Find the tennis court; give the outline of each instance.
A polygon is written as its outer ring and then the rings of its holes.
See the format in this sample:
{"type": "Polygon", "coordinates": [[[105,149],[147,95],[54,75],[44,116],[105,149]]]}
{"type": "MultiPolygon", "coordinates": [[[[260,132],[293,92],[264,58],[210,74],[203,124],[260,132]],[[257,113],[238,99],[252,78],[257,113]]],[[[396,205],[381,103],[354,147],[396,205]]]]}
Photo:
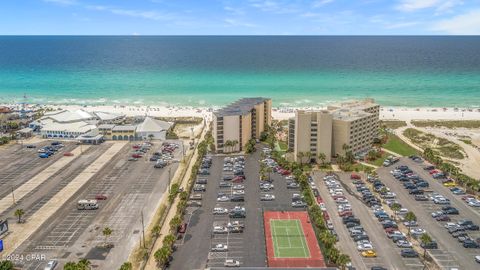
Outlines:
{"type": "Polygon", "coordinates": [[[272,234],[272,238],[274,246],[274,250],[275,258],[309,258],[310,254],[303,230],[300,221],[295,219],[296,220],[270,219],[270,225],[272,234]]]}
{"type": "Polygon", "coordinates": [[[325,267],[325,263],[312,226],[309,219],[307,211],[266,211],[264,214],[264,224],[266,243],[268,267],[325,267]]]}

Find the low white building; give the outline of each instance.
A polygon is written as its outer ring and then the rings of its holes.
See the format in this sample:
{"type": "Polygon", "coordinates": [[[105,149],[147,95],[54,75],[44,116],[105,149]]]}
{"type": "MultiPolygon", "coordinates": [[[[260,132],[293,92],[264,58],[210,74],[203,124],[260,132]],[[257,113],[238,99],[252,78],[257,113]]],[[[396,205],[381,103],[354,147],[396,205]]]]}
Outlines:
{"type": "Polygon", "coordinates": [[[138,137],[145,140],[150,139],[161,140],[165,140],[166,138],[166,134],[168,130],[172,125],[171,123],[155,119],[147,116],[142,123],[137,126],[136,133],[137,137],[138,137]]]}
{"type": "Polygon", "coordinates": [[[42,123],[42,127],[40,133],[43,138],[48,138],[71,139],[75,139],[79,136],[88,133],[98,133],[98,129],[97,126],[83,121],[76,122],[70,123],[60,123],[50,121],[42,123]]]}

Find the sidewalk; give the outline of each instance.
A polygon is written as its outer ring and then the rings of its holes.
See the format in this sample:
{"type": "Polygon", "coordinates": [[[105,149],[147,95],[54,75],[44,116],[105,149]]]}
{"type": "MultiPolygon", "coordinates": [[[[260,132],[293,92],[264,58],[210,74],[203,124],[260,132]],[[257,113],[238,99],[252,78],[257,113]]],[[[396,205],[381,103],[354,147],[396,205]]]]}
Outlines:
{"type": "MultiPolygon", "coordinates": [[[[163,243],[163,238],[170,233],[170,227],[169,223],[177,213],[177,206],[179,201],[179,197],[177,196],[168,213],[161,228],[160,235],[156,241],[153,248],[149,258],[144,269],[150,270],[154,270],[158,269],[157,264],[153,255],[154,255],[155,251],[162,247],[163,243]]],[[[189,179],[191,175],[193,165],[194,164],[190,163],[184,176],[179,183],[180,183],[180,187],[186,189],[189,179]]],[[[208,130],[209,121],[208,122],[198,142],[199,143],[203,140],[208,130]]],[[[198,156],[198,151],[196,147],[195,151],[191,159],[191,162],[195,162],[198,156]]],[[[166,202],[168,198],[168,192],[165,192],[162,197],[162,202],[160,205],[166,202]]],[[[181,172],[178,169],[177,172],[181,172]]]]}
{"type": "MultiPolygon", "coordinates": [[[[81,154],[80,147],[78,147],[71,151],[74,155],[73,157],[62,157],[57,161],[39,173],[19,187],[13,192],[16,201],[20,201],[23,197],[46,181],[52,176],[76,159],[81,154]]],[[[6,210],[13,205],[13,198],[9,195],[0,200],[0,213],[2,213],[6,210]]],[[[88,145],[84,150],[88,149],[88,145]]]]}
{"type": "Polygon", "coordinates": [[[126,142],[116,142],[66,186],[61,190],[42,207],[30,217],[28,222],[23,224],[11,223],[10,228],[11,233],[4,239],[5,248],[4,253],[6,255],[11,254],[35,232],[39,229],[40,226],[52,216],[85,184],[99,171],[125,146],[126,142]]]}

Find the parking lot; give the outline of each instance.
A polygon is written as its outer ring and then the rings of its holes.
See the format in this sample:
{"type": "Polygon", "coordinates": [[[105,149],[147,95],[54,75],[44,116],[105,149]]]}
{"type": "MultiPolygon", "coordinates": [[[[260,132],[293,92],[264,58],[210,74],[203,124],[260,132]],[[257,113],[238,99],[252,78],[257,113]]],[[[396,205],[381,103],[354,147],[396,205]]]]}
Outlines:
{"type": "MultiPolygon", "coordinates": [[[[235,168],[236,160],[242,160],[242,156],[233,156],[218,155],[212,157],[212,164],[207,175],[199,175],[197,179],[207,179],[204,192],[194,191],[192,197],[202,193],[203,199],[195,201],[201,202],[201,207],[188,207],[184,222],[188,223],[186,233],[176,243],[176,251],[173,255],[173,259],[169,269],[200,269],[206,267],[223,267],[227,259],[237,260],[242,267],[263,267],[267,265],[263,220],[263,211],[270,210],[295,210],[292,206],[292,194],[299,193],[299,189],[287,189],[286,177],[274,172],[270,172],[270,180],[260,187],[260,175],[261,149],[245,157],[244,167],[245,181],[235,177],[234,172],[224,168],[231,166],[235,168]],[[236,218],[230,215],[235,207],[244,208],[246,213],[246,218],[236,218]],[[217,251],[217,245],[221,247],[226,244],[228,251],[217,251]],[[233,197],[243,197],[243,201],[231,201],[233,197]],[[238,230],[234,227],[243,227],[243,230],[238,230]],[[221,209],[227,209],[223,215],[221,209]]],[[[205,181],[199,180],[200,184],[205,181]]]]}
{"type": "Polygon", "coordinates": [[[36,148],[28,148],[24,145],[10,145],[2,147],[0,151],[0,168],[3,168],[0,172],[0,199],[6,196],[10,195],[12,188],[15,189],[32,177],[49,166],[62,157],[64,152],[68,152],[72,150],[76,147],[73,143],[65,143],[65,147],[56,154],[48,158],[40,158],[37,153],[38,149],[49,144],[46,142],[40,142],[42,143],[35,144],[36,148]]]}
{"type": "MultiPolygon", "coordinates": [[[[445,269],[455,268],[464,269],[473,269],[478,268],[478,264],[474,259],[475,256],[480,254],[480,250],[473,248],[464,248],[460,242],[455,238],[450,235],[445,227],[448,221],[438,221],[432,217],[432,213],[440,210],[447,205],[434,203],[430,197],[437,196],[442,196],[450,200],[450,205],[459,210],[459,215],[448,215],[451,224],[464,219],[472,221],[475,225],[480,225],[480,219],[477,209],[467,206],[467,204],[461,200],[461,196],[455,195],[423,169],[424,164],[415,162],[406,158],[402,158],[396,165],[386,168],[379,168],[378,173],[380,178],[397,196],[403,207],[413,210],[417,217],[418,223],[420,227],[425,229],[430,236],[438,243],[438,249],[429,250],[430,255],[445,269]],[[426,201],[416,201],[413,195],[409,194],[409,190],[404,188],[401,182],[393,177],[390,171],[401,165],[406,165],[418,176],[429,183],[429,187],[425,189],[425,196],[430,198],[426,201]]],[[[479,231],[467,231],[468,236],[477,239],[480,235],[479,231]]]]}
{"type": "Polygon", "coordinates": [[[339,239],[339,248],[352,257],[352,265],[357,269],[369,269],[375,266],[390,269],[422,269],[423,265],[418,258],[403,258],[400,254],[400,249],[387,237],[383,228],[373,215],[372,211],[363,202],[356,192],[352,184],[349,174],[342,173],[338,174],[339,178],[340,188],[345,198],[351,206],[351,211],[355,217],[359,219],[364,231],[368,237],[376,254],[376,257],[363,257],[357,249],[358,244],[351,238],[350,232],[346,227],[341,218],[336,204],[324,182],[323,177],[326,175],[322,173],[316,173],[314,177],[324,203],[327,210],[330,215],[333,225],[339,239]]]}
{"type": "MultiPolygon", "coordinates": [[[[141,214],[143,210],[145,225],[149,222],[168,183],[168,169],[170,168],[173,175],[179,163],[173,163],[164,169],[154,168],[155,162],[149,161],[149,156],[154,152],[160,149],[160,144],[156,145],[142,159],[128,161],[132,151],[132,145],[128,144],[69,201],[47,221],[41,229],[35,233],[33,237],[17,249],[16,253],[38,253],[47,254],[47,258],[56,258],[60,263],[85,257],[91,261],[93,266],[103,269],[103,265],[107,265],[113,269],[118,268],[128,257],[131,250],[139,238],[141,230],[141,214]],[[100,194],[108,200],[98,200],[99,210],[77,210],[77,201],[81,199],[94,199],[100,194]],[[104,227],[109,227],[114,231],[107,241],[114,246],[108,249],[103,247],[106,238],[101,234],[104,227]]],[[[68,173],[58,184],[47,191],[32,205],[32,209],[38,209],[65,185],[93,161],[104,146],[94,146],[88,162],[68,173]]],[[[45,262],[31,262],[23,266],[27,269],[40,269],[45,262]]],[[[175,153],[176,158],[180,158],[182,153],[180,148],[175,153]]],[[[27,211],[27,216],[31,214],[27,211]]]]}

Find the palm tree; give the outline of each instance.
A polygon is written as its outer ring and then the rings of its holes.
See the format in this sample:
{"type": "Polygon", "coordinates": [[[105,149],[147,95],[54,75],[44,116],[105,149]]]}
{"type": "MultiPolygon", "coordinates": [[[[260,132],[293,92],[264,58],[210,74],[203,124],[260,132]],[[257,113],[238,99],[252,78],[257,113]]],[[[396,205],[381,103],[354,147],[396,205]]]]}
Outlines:
{"type": "Polygon", "coordinates": [[[105,238],[105,246],[107,246],[107,241],[109,236],[112,234],[113,230],[111,228],[107,227],[105,227],[102,232],[102,233],[105,238]]]}
{"type": "Polygon", "coordinates": [[[87,259],[84,258],[80,260],[77,264],[77,269],[80,270],[89,270],[91,265],[91,262],[87,259]]]}
{"type": "Polygon", "coordinates": [[[303,164],[303,158],[305,157],[305,153],[303,152],[298,152],[297,154],[297,158],[300,160],[300,164],[303,164]]]}
{"type": "Polygon", "coordinates": [[[270,167],[266,167],[265,172],[266,173],[268,173],[268,180],[272,179],[271,178],[271,174],[273,171],[274,170],[270,167]]]}
{"type": "Polygon", "coordinates": [[[397,219],[397,212],[401,209],[401,205],[397,203],[393,203],[390,207],[393,212],[394,210],[395,220],[397,219]]]}
{"type": "Polygon", "coordinates": [[[154,253],[154,257],[157,262],[158,263],[162,266],[164,266],[169,260],[171,253],[171,249],[167,247],[163,247],[159,249],[154,253]]]}
{"type": "Polygon", "coordinates": [[[175,215],[172,219],[169,224],[172,232],[176,231],[177,229],[180,225],[182,221],[181,217],[179,215],[175,215]]]}
{"type": "Polygon", "coordinates": [[[313,154],[309,151],[305,153],[305,157],[307,158],[307,163],[309,164],[311,162],[311,158],[313,154]]]}
{"type": "Polygon", "coordinates": [[[431,237],[426,233],[424,233],[420,236],[420,240],[423,245],[424,252],[423,256],[425,259],[426,253],[426,246],[432,242],[433,241],[431,237]]]}
{"type": "Polygon", "coordinates": [[[16,212],[15,210],[14,214],[18,219],[18,223],[21,223],[21,219],[22,217],[25,213],[26,212],[22,209],[16,209],[16,212]]]}
{"type": "Polygon", "coordinates": [[[161,227],[159,225],[155,225],[152,229],[152,234],[156,237],[158,237],[159,236],[161,231],[161,227]]]}
{"type": "Polygon", "coordinates": [[[64,265],[63,269],[66,270],[78,270],[78,267],[76,263],[74,262],[68,262],[64,265]]]}
{"type": "MultiPolygon", "coordinates": [[[[411,211],[407,212],[404,219],[405,219],[405,221],[409,222],[416,221],[417,219],[416,215],[411,211]]],[[[408,226],[408,235],[410,235],[410,226],[408,226]]]]}
{"type": "Polygon", "coordinates": [[[130,262],[126,262],[124,263],[123,263],[119,270],[132,270],[133,268],[132,263],[130,262]]]}
{"type": "Polygon", "coordinates": [[[336,264],[337,262],[337,266],[338,264],[342,270],[344,270],[348,262],[349,263],[351,261],[349,256],[345,254],[340,254],[337,259],[336,264]]]}
{"type": "Polygon", "coordinates": [[[233,140],[232,143],[233,151],[236,151],[236,147],[239,143],[238,140],[233,140]]]}
{"type": "Polygon", "coordinates": [[[230,152],[231,150],[232,145],[233,147],[233,142],[231,140],[227,140],[224,145],[226,149],[225,148],[226,152],[230,152]]]}
{"type": "Polygon", "coordinates": [[[163,240],[163,245],[165,246],[172,247],[173,243],[175,243],[176,238],[175,237],[173,234],[168,234],[170,235],[166,235],[163,240]]]}
{"type": "Polygon", "coordinates": [[[153,134],[149,134],[148,137],[150,141],[152,141],[154,137],[154,135],[153,134]]]}
{"type": "Polygon", "coordinates": [[[319,153],[318,156],[319,161],[320,159],[321,165],[323,167],[325,166],[326,156],[324,153],[319,153]]]}

